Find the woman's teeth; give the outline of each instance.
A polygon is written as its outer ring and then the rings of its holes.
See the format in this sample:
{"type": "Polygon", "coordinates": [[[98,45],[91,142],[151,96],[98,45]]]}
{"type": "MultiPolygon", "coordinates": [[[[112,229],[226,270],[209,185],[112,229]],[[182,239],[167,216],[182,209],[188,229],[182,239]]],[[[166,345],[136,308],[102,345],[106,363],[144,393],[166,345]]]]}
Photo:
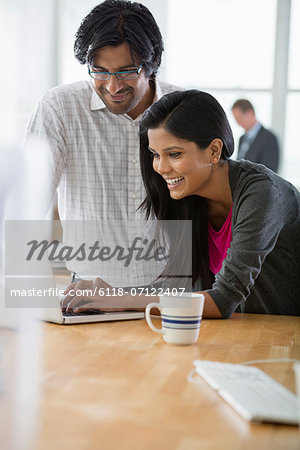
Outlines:
{"type": "Polygon", "coordinates": [[[169,184],[174,184],[184,179],[184,177],[178,177],[180,178],[166,179],[166,182],[169,184]]]}

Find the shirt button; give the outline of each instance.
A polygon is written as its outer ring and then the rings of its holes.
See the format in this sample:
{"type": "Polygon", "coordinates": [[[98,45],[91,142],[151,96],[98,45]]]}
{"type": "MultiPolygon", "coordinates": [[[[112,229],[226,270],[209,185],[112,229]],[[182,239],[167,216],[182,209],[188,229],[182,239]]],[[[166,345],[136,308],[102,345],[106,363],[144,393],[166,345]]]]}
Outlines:
{"type": "Polygon", "coordinates": [[[132,197],[134,199],[136,199],[136,194],[133,194],[132,197]]]}
{"type": "Polygon", "coordinates": [[[133,158],[132,161],[133,164],[137,164],[135,163],[137,162],[135,158],[133,158]]]}

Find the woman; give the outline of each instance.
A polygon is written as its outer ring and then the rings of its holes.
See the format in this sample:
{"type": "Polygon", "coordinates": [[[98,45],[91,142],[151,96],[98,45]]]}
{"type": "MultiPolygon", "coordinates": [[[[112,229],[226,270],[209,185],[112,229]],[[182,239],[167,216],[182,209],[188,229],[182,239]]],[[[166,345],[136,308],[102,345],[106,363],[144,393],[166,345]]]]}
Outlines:
{"type": "MultiPolygon", "coordinates": [[[[141,122],[141,149],[140,154],[142,174],[146,190],[146,198],[142,206],[148,217],[164,220],[193,220],[193,258],[192,277],[195,290],[200,290],[205,296],[204,316],[229,318],[234,311],[277,314],[300,315],[300,196],[296,188],[262,165],[254,164],[244,160],[230,161],[234,146],[232,133],[226,114],[218,102],[210,94],[195,90],[167,94],[146,111],[141,122]]],[[[101,299],[94,299],[89,305],[101,308],[101,299]]],[[[140,306],[145,306],[150,299],[140,299],[140,306]]],[[[135,307],[137,299],[131,299],[135,307]]],[[[70,308],[75,303],[71,299],[70,308]]]]}

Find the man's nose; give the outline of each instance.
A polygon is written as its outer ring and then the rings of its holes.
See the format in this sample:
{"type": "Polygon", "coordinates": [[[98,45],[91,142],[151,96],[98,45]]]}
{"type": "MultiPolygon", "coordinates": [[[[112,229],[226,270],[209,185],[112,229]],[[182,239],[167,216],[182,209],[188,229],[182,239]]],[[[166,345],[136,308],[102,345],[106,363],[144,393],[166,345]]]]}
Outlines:
{"type": "Polygon", "coordinates": [[[109,92],[109,93],[113,95],[117,93],[118,91],[122,89],[123,85],[123,81],[118,79],[116,75],[111,75],[109,80],[107,82],[106,88],[109,92]]]}

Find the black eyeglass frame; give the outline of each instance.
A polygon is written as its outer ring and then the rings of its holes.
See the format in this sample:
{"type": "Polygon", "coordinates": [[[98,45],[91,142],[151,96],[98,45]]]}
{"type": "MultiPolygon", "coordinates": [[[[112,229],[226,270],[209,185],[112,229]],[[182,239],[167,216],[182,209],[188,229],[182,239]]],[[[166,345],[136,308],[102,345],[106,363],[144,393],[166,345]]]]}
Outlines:
{"type": "Polygon", "coordinates": [[[100,72],[93,71],[93,66],[88,65],[88,72],[90,76],[94,79],[101,81],[105,81],[109,80],[112,75],[114,75],[120,80],[132,80],[138,78],[138,77],[141,72],[143,64],[142,64],[134,70],[122,71],[112,72],[108,72],[104,71],[100,72]],[[120,77],[120,74],[124,74],[126,75],[131,74],[135,74],[134,76],[126,77],[120,77]],[[103,75],[107,77],[100,77],[100,78],[94,75],[103,75]]]}

